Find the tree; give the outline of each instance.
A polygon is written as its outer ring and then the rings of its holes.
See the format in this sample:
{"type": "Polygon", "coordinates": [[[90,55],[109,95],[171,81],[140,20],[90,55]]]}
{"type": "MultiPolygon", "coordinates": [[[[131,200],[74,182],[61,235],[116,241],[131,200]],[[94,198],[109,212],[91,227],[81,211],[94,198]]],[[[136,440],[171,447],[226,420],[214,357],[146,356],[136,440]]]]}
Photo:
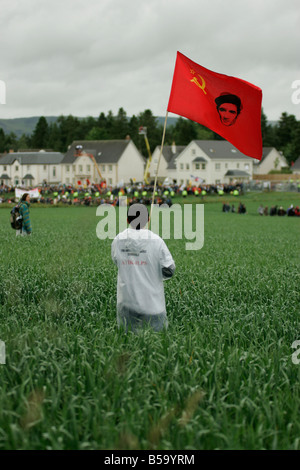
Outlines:
{"type": "Polygon", "coordinates": [[[4,132],[2,128],[0,128],[0,152],[4,152],[6,150],[5,147],[6,141],[6,137],[4,132]]]}
{"type": "Polygon", "coordinates": [[[173,131],[169,134],[171,134],[171,137],[173,142],[174,140],[177,145],[186,145],[191,141],[196,139],[197,138],[197,134],[196,125],[193,121],[186,119],[182,117],[179,117],[174,127],[173,126],[173,131]]]}
{"type": "Polygon", "coordinates": [[[31,144],[33,148],[41,149],[46,148],[48,147],[49,135],[49,127],[46,119],[44,116],[40,117],[37,123],[31,139],[31,144]]]}
{"type": "Polygon", "coordinates": [[[274,129],[272,125],[268,124],[267,117],[264,112],[262,107],[261,118],[261,127],[263,146],[266,147],[271,147],[275,146],[274,144],[275,140],[274,129]]]}
{"type": "Polygon", "coordinates": [[[118,112],[117,116],[114,118],[113,125],[113,138],[120,139],[125,139],[126,137],[129,133],[129,126],[127,117],[126,113],[122,107],[121,107],[118,112]]]}

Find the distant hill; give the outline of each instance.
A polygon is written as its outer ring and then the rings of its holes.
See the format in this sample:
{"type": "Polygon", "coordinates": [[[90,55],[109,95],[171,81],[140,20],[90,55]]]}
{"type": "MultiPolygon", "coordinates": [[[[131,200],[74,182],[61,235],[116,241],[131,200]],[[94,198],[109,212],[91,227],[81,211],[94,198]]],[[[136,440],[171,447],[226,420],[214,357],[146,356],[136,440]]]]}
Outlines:
{"type": "MultiPolygon", "coordinates": [[[[31,135],[35,128],[40,116],[34,116],[36,117],[31,117],[8,119],[0,119],[0,126],[7,135],[11,132],[16,134],[17,138],[19,138],[24,134],[31,135]]],[[[168,116],[167,126],[175,125],[178,117],[168,116]]],[[[58,116],[46,116],[47,121],[49,124],[56,121],[58,118],[58,116]]],[[[158,116],[157,118],[158,124],[162,126],[164,125],[165,117],[158,116]]],[[[274,125],[277,124],[277,121],[268,121],[268,124],[274,125]]],[[[80,120],[85,118],[79,117],[80,120]]]]}
{"type": "MultiPolygon", "coordinates": [[[[40,116],[31,117],[8,119],[0,119],[0,126],[6,134],[13,132],[19,139],[23,134],[27,135],[31,135],[35,128],[40,116]]],[[[167,125],[169,126],[175,124],[178,118],[174,117],[168,117],[167,125]]],[[[58,116],[46,116],[47,121],[49,124],[56,121],[58,118],[58,116]]],[[[163,117],[157,117],[158,124],[163,126],[165,118],[163,117]]],[[[83,117],[78,119],[84,119],[83,117]]]]}
{"type": "MultiPolygon", "coordinates": [[[[7,135],[11,132],[14,132],[18,138],[23,134],[31,135],[37,123],[41,116],[37,116],[35,117],[20,118],[8,119],[0,119],[0,126],[7,135]]],[[[54,116],[46,117],[48,123],[55,122],[59,118],[54,116]]]]}

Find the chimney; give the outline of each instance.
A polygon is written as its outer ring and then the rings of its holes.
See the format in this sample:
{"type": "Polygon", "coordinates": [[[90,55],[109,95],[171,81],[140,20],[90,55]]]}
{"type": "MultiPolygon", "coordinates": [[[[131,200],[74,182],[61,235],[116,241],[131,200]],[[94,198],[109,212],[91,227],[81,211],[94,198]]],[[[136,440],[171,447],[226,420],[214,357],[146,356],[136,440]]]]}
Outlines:
{"type": "Polygon", "coordinates": [[[174,140],[172,143],[172,153],[175,154],[176,152],[176,145],[174,140]]]}

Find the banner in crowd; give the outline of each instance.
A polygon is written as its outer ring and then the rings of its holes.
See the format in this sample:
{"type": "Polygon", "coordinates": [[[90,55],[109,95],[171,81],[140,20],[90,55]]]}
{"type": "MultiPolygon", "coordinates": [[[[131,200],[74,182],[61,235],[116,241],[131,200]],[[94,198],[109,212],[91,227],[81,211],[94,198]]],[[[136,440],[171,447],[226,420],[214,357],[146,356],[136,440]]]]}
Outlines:
{"type": "Polygon", "coordinates": [[[28,193],[30,196],[30,198],[39,198],[40,196],[40,194],[38,188],[33,189],[31,190],[27,190],[16,188],[15,189],[15,197],[18,199],[20,199],[24,193],[28,193]]]}

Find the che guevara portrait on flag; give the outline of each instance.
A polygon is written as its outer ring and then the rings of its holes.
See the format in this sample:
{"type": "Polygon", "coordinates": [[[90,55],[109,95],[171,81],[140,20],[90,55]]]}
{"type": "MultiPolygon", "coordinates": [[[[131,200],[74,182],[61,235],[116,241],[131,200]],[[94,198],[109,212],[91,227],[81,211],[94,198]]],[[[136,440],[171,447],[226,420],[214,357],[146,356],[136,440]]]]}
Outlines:
{"type": "Polygon", "coordinates": [[[177,56],[167,111],[183,116],[207,127],[230,142],[239,150],[246,155],[260,160],[262,156],[261,113],[262,89],[244,80],[235,77],[214,72],[194,62],[179,52],[177,52],[177,56]]]}
{"type": "Polygon", "coordinates": [[[241,100],[237,95],[226,92],[222,92],[215,100],[217,110],[219,114],[220,119],[223,125],[228,126],[232,126],[236,121],[242,109],[242,105],[241,100]]]}

